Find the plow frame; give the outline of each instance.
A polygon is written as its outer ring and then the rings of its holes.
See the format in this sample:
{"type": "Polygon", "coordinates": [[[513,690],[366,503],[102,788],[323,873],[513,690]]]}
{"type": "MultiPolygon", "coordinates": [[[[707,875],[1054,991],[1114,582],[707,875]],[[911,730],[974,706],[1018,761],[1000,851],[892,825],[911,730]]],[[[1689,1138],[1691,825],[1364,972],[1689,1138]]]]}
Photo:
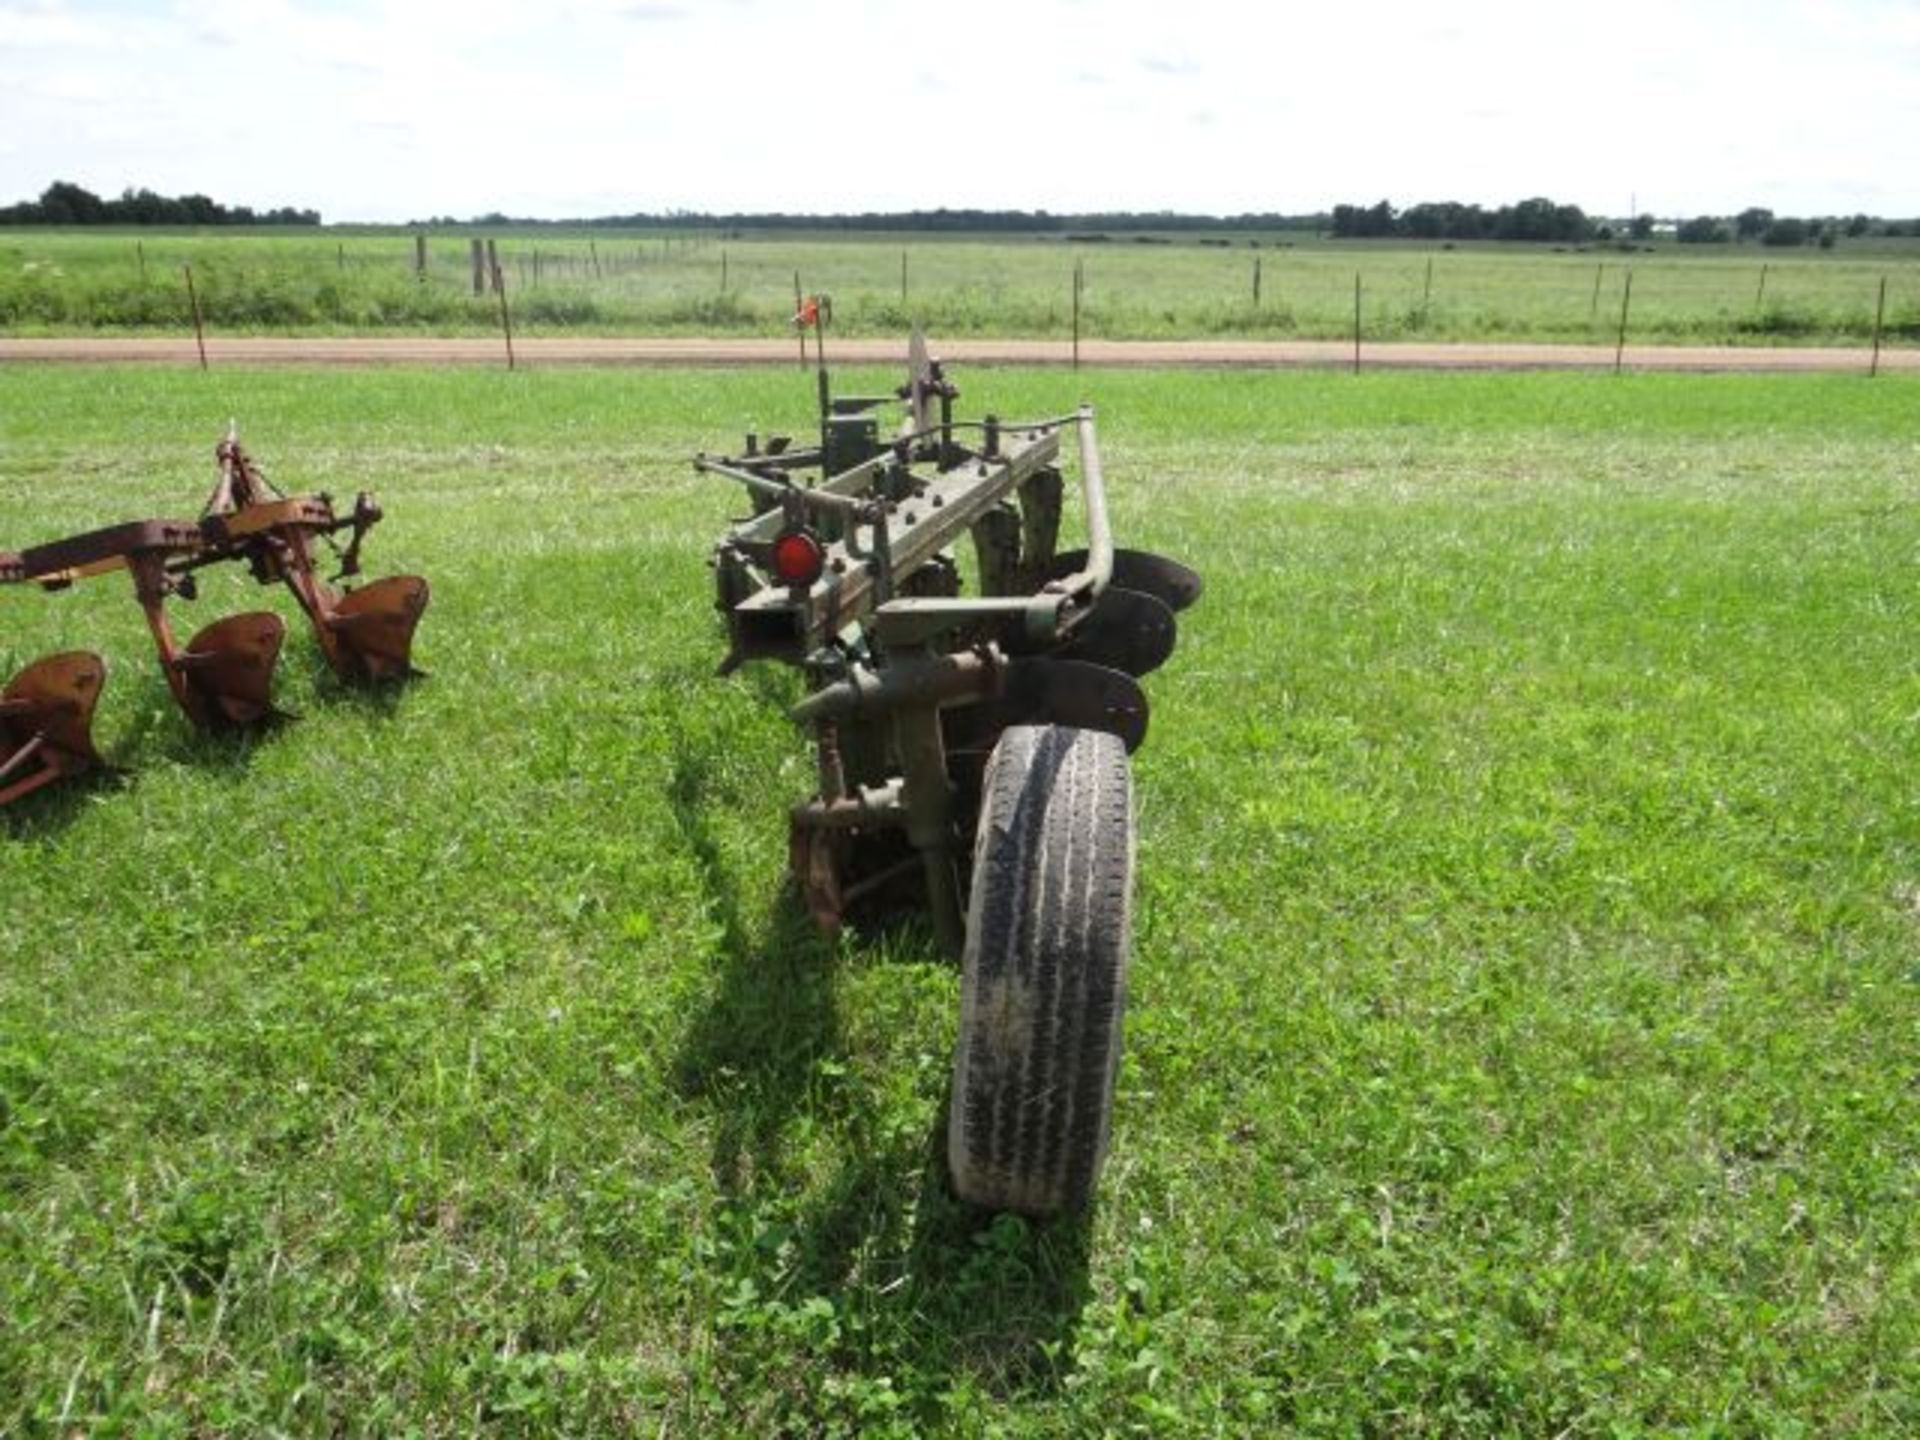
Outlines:
{"type": "Polygon", "coordinates": [[[1173,648],[1174,612],[1199,594],[1199,577],[1173,561],[1114,547],[1092,406],[1043,422],[955,421],[953,387],[915,334],[908,382],[895,397],[832,399],[822,367],[819,446],[793,450],[787,437],[749,437],[742,456],[696,458],[696,468],[744,485],[756,513],[734,525],[713,553],[717,598],[730,637],[723,672],[749,659],[773,659],[801,667],[811,691],[791,713],[812,734],[818,792],[790,812],[790,861],[796,883],[816,923],[832,933],[852,906],[918,879],[937,937],[951,954],[963,947],[973,830],[987,758],[1010,725],[1053,724],[1109,732],[1133,750],[1144,738],[1149,710],[1136,678],[1157,666],[1173,648]],[[1088,546],[1065,554],[1057,549],[1066,494],[1062,439],[1075,440],[1088,546]],[[965,537],[974,545],[980,594],[962,598],[954,547],[965,537]],[[908,402],[899,436],[882,444],[874,411],[891,398],[908,402]],[[818,555],[814,567],[792,563],[809,545],[818,555]]]}
{"type": "MultiPolygon", "coordinates": [[[[359,553],[366,535],[383,515],[372,494],[361,492],[349,514],[337,514],[326,494],[290,497],[275,491],[245,454],[231,428],[216,450],[221,476],[199,520],[156,518],[109,526],[17,552],[0,552],[0,585],[35,585],[51,591],[122,571],[129,576],[173,699],[198,728],[243,729],[280,716],[270,693],[287,626],[277,613],[263,610],[239,613],[205,626],[183,646],[175,636],[166,602],[197,596],[196,571],[211,565],[244,561],[260,584],[284,583],[309,620],[329,668],[345,683],[381,682],[412,677],[411,640],[431,594],[419,576],[393,576],[345,591],[333,582],[360,573],[359,553]],[[322,545],[332,548],[341,566],[333,581],[322,578],[316,560],[322,545]],[[343,551],[334,541],[343,532],[351,536],[343,551]]],[[[30,664],[0,691],[0,805],[102,763],[90,737],[90,722],[107,670],[99,655],[76,650],[30,664]]]]}

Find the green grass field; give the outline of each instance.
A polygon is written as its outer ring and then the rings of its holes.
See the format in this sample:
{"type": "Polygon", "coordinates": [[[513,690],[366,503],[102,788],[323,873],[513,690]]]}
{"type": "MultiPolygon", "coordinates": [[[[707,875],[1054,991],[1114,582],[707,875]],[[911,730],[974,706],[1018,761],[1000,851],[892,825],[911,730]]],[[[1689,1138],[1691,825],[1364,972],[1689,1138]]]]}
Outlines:
{"type": "MultiPolygon", "coordinates": [[[[1114,373],[1092,377],[1119,536],[1197,563],[1211,587],[1151,690],[1154,727],[1135,764],[1143,827],[1133,992],[1113,1157],[1093,1216],[1045,1229],[959,1210],[930,1163],[950,1060],[958,978],[921,933],[823,943],[783,897],[784,807],[810,786],[784,673],[719,678],[704,549],[738,501],[688,468],[690,452],[805,416],[810,385],[787,372],[177,371],[0,367],[0,545],[198,504],[228,415],[283,487],[377,488],[390,516],[369,544],[370,572],[421,570],[436,587],[418,657],[433,678],[388,701],[338,692],[296,630],[280,689],[301,720],[251,744],[195,739],[171,707],[122,583],[0,594],[0,669],[57,646],[99,647],[113,664],[100,730],[127,776],[13,809],[0,830],[0,1433],[771,1434],[1905,1435],[1920,1430],[1920,384],[1889,378],[1114,373]]],[[[1077,397],[1059,372],[961,373],[971,407],[1055,414],[1077,397]]],[[[194,618],[285,601],[234,575],[207,576],[194,618]]]]}
{"type": "MultiPolygon", "coordinates": [[[[1057,238],[752,235],[733,239],[616,232],[504,232],[499,240],[515,322],[529,333],[788,334],[795,281],[831,295],[836,333],[897,336],[917,321],[943,336],[1066,336],[1072,325],[1071,274],[1076,261],[1086,266],[1084,333],[1105,338],[1350,336],[1355,272],[1363,279],[1362,328],[1370,339],[1610,341],[1616,337],[1628,269],[1634,274],[1628,333],[1636,343],[1864,344],[1872,333],[1880,279],[1889,281],[1885,335],[1890,344],[1920,343],[1920,240],[1844,240],[1831,252],[1662,243],[1652,253],[1488,244],[1452,250],[1417,243],[1316,241],[1310,237],[1236,237],[1224,248],[1189,237],[1172,244],[1070,244],[1057,238]],[[1252,296],[1255,260],[1261,267],[1261,298],[1252,296]]],[[[434,234],[426,281],[416,279],[410,232],[71,232],[0,229],[0,334],[191,329],[182,265],[191,262],[207,321],[215,333],[491,332],[500,325],[496,300],[471,295],[466,233],[434,234]]]]}

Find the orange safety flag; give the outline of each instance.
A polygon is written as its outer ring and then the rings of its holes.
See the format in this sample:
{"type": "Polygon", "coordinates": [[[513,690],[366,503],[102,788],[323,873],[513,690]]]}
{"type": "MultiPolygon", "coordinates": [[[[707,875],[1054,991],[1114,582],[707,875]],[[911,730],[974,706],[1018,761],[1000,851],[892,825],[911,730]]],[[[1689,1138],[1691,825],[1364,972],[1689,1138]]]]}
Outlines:
{"type": "Polygon", "coordinates": [[[800,328],[817,327],[819,323],[819,297],[808,297],[802,303],[800,308],[793,318],[793,323],[800,328]]]}

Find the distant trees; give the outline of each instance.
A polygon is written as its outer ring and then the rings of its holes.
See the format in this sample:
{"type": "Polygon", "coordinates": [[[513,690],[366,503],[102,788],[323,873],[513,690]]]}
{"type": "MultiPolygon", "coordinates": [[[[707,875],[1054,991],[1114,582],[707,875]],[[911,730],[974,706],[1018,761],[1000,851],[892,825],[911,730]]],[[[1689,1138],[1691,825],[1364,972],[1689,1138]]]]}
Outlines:
{"type": "Polygon", "coordinates": [[[567,220],[490,216],[463,223],[493,223],[519,226],[582,225],[594,227],[699,230],[837,230],[893,233],[976,233],[1055,234],[1106,232],[1318,232],[1330,223],[1326,212],[1298,214],[1263,212],[1221,216],[1162,211],[1132,211],[1057,213],[1047,211],[989,210],[942,207],[928,210],[835,213],[743,212],[719,213],[678,211],[661,214],[636,213],[567,220]]]}
{"type": "Polygon", "coordinates": [[[1389,201],[1382,200],[1367,208],[1343,204],[1333,207],[1331,222],[1332,234],[1342,238],[1387,238],[1401,233],[1395,213],[1389,201]]]}
{"type": "Polygon", "coordinates": [[[1858,239],[1876,234],[1895,238],[1904,233],[1901,222],[1857,214],[1850,217],[1807,217],[1777,216],[1770,210],[1754,206],[1733,217],[1697,216],[1678,225],[1675,237],[1682,243],[1727,243],[1734,239],[1757,242],[1767,247],[1788,248],[1812,244],[1824,250],[1834,249],[1838,238],[1858,239]]]}
{"type": "MultiPolygon", "coordinates": [[[[1490,228],[1484,211],[1478,205],[1464,205],[1454,202],[1424,202],[1411,207],[1399,215],[1399,233],[1411,238],[1453,240],[1484,238],[1490,228]]],[[[1336,235],[1338,230],[1336,209],[1336,235]]]]}
{"type": "Polygon", "coordinates": [[[1806,244],[1814,236],[1807,221],[1792,217],[1779,217],[1771,220],[1761,237],[1761,244],[1771,247],[1792,247],[1806,244]]]}
{"type": "Polygon", "coordinates": [[[1594,224],[1578,206],[1558,204],[1545,197],[1534,197],[1493,210],[1457,202],[1424,202],[1397,213],[1385,199],[1371,206],[1335,205],[1331,215],[1331,233],[1338,238],[1397,238],[1555,242],[1583,242],[1594,237],[1594,224]]]}
{"type": "MultiPolygon", "coordinates": [[[[1158,211],[1062,213],[964,208],[820,215],[779,212],[717,214],[683,211],[564,220],[515,218],[496,212],[464,221],[439,216],[428,225],[642,227],[693,230],[831,230],[912,233],[1010,233],[1071,237],[1105,233],[1330,232],[1335,238],[1374,239],[1396,238],[1446,242],[1497,241],[1567,244],[1649,240],[1655,235],[1655,217],[1642,213],[1625,222],[1600,223],[1574,205],[1535,196],[1493,209],[1454,201],[1422,202],[1399,211],[1385,198],[1368,205],[1339,204],[1329,212],[1298,214],[1267,212],[1220,216],[1158,211]]],[[[145,187],[124,189],[117,198],[103,198],[70,181],[54,181],[36,200],[0,207],[0,225],[95,226],[318,226],[322,218],[318,210],[287,207],[258,211],[246,206],[224,206],[204,194],[164,195],[145,187]]],[[[1752,206],[1731,217],[1700,215],[1678,223],[1674,237],[1686,244],[1756,241],[1770,247],[1818,246],[1831,249],[1839,237],[1920,235],[1920,220],[1884,220],[1869,216],[1797,218],[1752,206]]]]}
{"type": "Polygon", "coordinates": [[[1681,243],[1729,243],[1731,235],[1724,221],[1720,217],[1701,215],[1682,222],[1676,227],[1676,239],[1681,243]]]}
{"type": "MultiPolygon", "coordinates": [[[[1648,242],[1657,235],[1657,217],[1642,212],[1623,222],[1601,223],[1587,216],[1577,206],[1559,205],[1545,198],[1533,198],[1493,210],[1455,202],[1424,202],[1396,212],[1386,200],[1370,206],[1340,205],[1333,208],[1331,232],[1336,238],[1400,238],[1449,241],[1503,240],[1564,243],[1648,242]]],[[[1852,240],[1871,235],[1920,234],[1920,223],[1884,220],[1862,214],[1846,217],[1783,217],[1764,207],[1751,207],[1733,216],[1698,215],[1675,224],[1674,239],[1683,244],[1728,244],[1737,239],[1779,248],[1812,245],[1831,250],[1842,235],[1852,240]]]]}
{"type": "Polygon", "coordinates": [[[83,225],[104,223],[105,204],[101,199],[78,185],[57,181],[47,188],[40,199],[40,208],[47,218],[45,223],[60,225],[83,225]]]}
{"type": "Polygon", "coordinates": [[[1497,240],[1583,242],[1592,237],[1593,225],[1578,206],[1558,204],[1542,196],[1525,200],[1495,211],[1493,237],[1497,240]]]}
{"type": "Polygon", "coordinates": [[[124,190],[118,199],[104,199],[72,182],[55,181],[35,200],[0,208],[0,225],[39,225],[60,226],[125,225],[204,226],[235,225],[319,225],[322,218],[317,210],[282,207],[259,213],[247,206],[225,207],[201,193],[169,198],[146,188],[124,190]]]}

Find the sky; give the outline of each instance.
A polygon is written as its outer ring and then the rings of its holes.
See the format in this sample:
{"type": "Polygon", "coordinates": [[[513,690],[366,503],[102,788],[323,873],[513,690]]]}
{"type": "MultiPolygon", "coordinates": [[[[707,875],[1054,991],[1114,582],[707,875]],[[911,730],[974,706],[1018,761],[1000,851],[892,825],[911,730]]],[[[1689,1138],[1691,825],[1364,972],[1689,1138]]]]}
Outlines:
{"type": "Polygon", "coordinates": [[[1604,6],[1536,0],[1262,0],[920,0],[0,0],[0,204],[33,197],[58,178],[110,195],[129,187],[208,194],[225,204],[315,207],[330,221],[397,221],[496,212],[550,218],[674,210],[824,212],[949,207],[1305,213],[1343,202],[1458,200],[1493,205],[1542,194],[1602,216],[1731,213],[1755,204],[1786,214],[1920,215],[1920,0],[1615,0],[1604,6]]]}

